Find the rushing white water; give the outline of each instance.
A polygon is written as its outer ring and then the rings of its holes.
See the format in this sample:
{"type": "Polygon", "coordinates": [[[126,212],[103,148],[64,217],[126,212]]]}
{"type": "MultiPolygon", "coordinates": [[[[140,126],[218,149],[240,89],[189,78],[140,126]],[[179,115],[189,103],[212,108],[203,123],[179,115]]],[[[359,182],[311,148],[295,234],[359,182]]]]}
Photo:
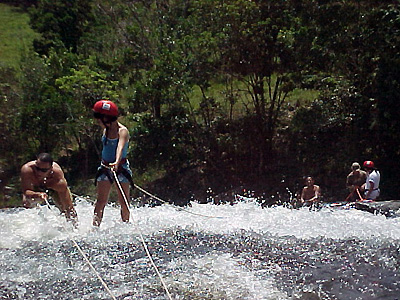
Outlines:
{"type": "Polygon", "coordinates": [[[81,199],[76,206],[79,218],[79,228],[74,230],[55,209],[50,210],[46,207],[31,209],[16,209],[0,211],[0,299],[112,299],[71,241],[76,241],[117,299],[167,299],[165,291],[143,248],[140,237],[141,233],[173,299],[395,299],[400,293],[399,271],[400,218],[390,218],[352,209],[324,208],[318,211],[311,211],[306,208],[295,210],[280,206],[263,209],[254,201],[240,202],[234,205],[217,205],[192,203],[192,207],[181,209],[169,205],[133,208],[131,212],[132,220],[128,225],[121,222],[119,208],[113,205],[107,205],[100,229],[95,231],[91,225],[93,208],[91,203],[81,199]]]}

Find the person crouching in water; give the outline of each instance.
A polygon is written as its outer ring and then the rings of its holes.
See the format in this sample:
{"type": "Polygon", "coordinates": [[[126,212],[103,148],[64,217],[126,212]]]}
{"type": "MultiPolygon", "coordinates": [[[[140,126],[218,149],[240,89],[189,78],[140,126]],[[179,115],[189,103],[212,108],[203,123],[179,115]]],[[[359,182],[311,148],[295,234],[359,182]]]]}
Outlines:
{"type": "Polygon", "coordinates": [[[48,189],[52,194],[52,198],[55,204],[68,220],[72,221],[73,225],[77,227],[77,215],[72,202],[72,197],[65,178],[64,173],[59,164],[53,161],[52,156],[48,153],[40,153],[35,160],[28,162],[21,167],[21,183],[23,195],[23,206],[26,208],[32,208],[40,204],[47,202],[48,198],[48,189]]]}
{"type": "Polygon", "coordinates": [[[118,200],[121,207],[121,217],[123,222],[129,222],[130,213],[128,205],[125,200],[129,201],[130,197],[129,185],[133,184],[132,175],[127,158],[129,135],[128,129],[123,125],[117,121],[118,117],[118,107],[112,101],[104,100],[100,100],[95,103],[93,107],[94,118],[98,120],[99,125],[103,128],[102,143],[103,144],[101,165],[96,175],[95,184],[97,184],[97,200],[94,211],[93,226],[100,226],[103,216],[105,206],[107,203],[112,185],[115,181],[114,174],[116,174],[123,191],[124,195],[122,195],[120,190],[117,185],[118,195],[118,200]]]}
{"type": "Polygon", "coordinates": [[[380,193],[379,185],[380,181],[380,172],[375,168],[374,163],[373,161],[366,161],[362,164],[367,173],[367,178],[365,183],[363,187],[365,192],[365,200],[375,200],[379,197],[380,193]]]}
{"type": "Polygon", "coordinates": [[[300,201],[302,205],[311,206],[315,203],[317,203],[320,198],[321,194],[320,188],[319,186],[314,184],[314,180],[313,177],[309,176],[306,179],[306,185],[303,189],[301,195],[300,201]]]}

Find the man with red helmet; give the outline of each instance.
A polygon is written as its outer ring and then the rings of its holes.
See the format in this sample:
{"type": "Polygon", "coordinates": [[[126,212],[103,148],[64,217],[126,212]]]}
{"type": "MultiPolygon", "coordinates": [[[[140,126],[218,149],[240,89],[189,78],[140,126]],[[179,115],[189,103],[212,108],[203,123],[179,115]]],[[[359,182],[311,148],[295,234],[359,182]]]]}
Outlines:
{"type": "MultiPolygon", "coordinates": [[[[117,121],[119,113],[116,104],[108,100],[100,100],[95,103],[93,107],[93,113],[99,124],[103,129],[102,141],[103,145],[101,166],[98,169],[95,181],[97,184],[97,201],[95,206],[93,224],[95,226],[100,226],[103,216],[104,208],[108,201],[109,194],[114,180],[115,173],[125,195],[126,199],[129,199],[130,192],[129,185],[133,185],[132,174],[127,157],[129,138],[129,131],[125,126],[117,121]]],[[[118,189],[118,198],[121,208],[121,217],[123,222],[129,222],[130,212],[124,197],[118,189]]]]}
{"type": "Polygon", "coordinates": [[[365,197],[366,200],[376,200],[380,193],[379,185],[380,181],[380,172],[375,168],[374,163],[373,161],[366,161],[362,164],[367,173],[367,177],[366,181],[364,185],[365,197]]]}

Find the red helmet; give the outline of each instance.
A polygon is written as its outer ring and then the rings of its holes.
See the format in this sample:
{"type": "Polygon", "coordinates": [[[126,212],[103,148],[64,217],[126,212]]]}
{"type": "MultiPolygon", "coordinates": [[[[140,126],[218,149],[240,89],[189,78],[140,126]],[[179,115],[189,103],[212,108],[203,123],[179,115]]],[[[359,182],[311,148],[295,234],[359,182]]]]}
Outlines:
{"type": "Polygon", "coordinates": [[[366,168],[372,168],[370,169],[374,168],[374,162],[372,161],[364,161],[363,165],[365,169],[366,168]]]}
{"type": "Polygon", "coordinates": [[[97,113],[105,115],[117,117],[118,115],[118,108],[116,104],[111,101],[107,100],[101,100],[99,101],[98,101],[94,104],[93,109],[94,112],[97,113]]]}

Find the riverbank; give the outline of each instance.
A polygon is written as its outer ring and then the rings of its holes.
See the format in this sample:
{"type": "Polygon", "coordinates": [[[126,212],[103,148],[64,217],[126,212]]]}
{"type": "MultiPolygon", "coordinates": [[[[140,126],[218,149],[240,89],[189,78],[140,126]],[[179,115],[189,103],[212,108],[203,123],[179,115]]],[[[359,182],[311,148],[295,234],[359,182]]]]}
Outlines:
{"type": "MultiPolygon", "coordinates": [[[[233,203],[236,195],[255,198],[264,206],[289,202],[297,197],[304,185],[302,177],[289,173],[285,168],[270,170],[261,175],[256,172],[243,171],[239,172],[228,164],[222,164],[217,167],[209,167],[204,164],[198,164],[173,172],[160,172],[156,175],[142,174],[138,176],[138,171],[134,171],[135,184],[164,201],[181,206],[187,205],[191,200],[200,203],[212,203],[216,204],[227,203],[233,203]]],[[[0,194],[0,208],[21,206],[21,197],[19,177],[15,175],[16,171],[3,173],[0,194]]],[[[324,202],[332,202],[343,201],[347,196],[345,188],[341,188],[339,179],[328,184],[316,180],[321,187],[324,202]]],[[[69,180],[71,192],[75,195],[96,199],[96,189],[92,178],[76,181],[69,180]]],[[[132,189],[131,196],[142,203],[158,204],[156,201],[138,189],[132,189]]],[[[114,188],[110,197],[110,201],[114,201],[118,197],[114,188]]]]}

